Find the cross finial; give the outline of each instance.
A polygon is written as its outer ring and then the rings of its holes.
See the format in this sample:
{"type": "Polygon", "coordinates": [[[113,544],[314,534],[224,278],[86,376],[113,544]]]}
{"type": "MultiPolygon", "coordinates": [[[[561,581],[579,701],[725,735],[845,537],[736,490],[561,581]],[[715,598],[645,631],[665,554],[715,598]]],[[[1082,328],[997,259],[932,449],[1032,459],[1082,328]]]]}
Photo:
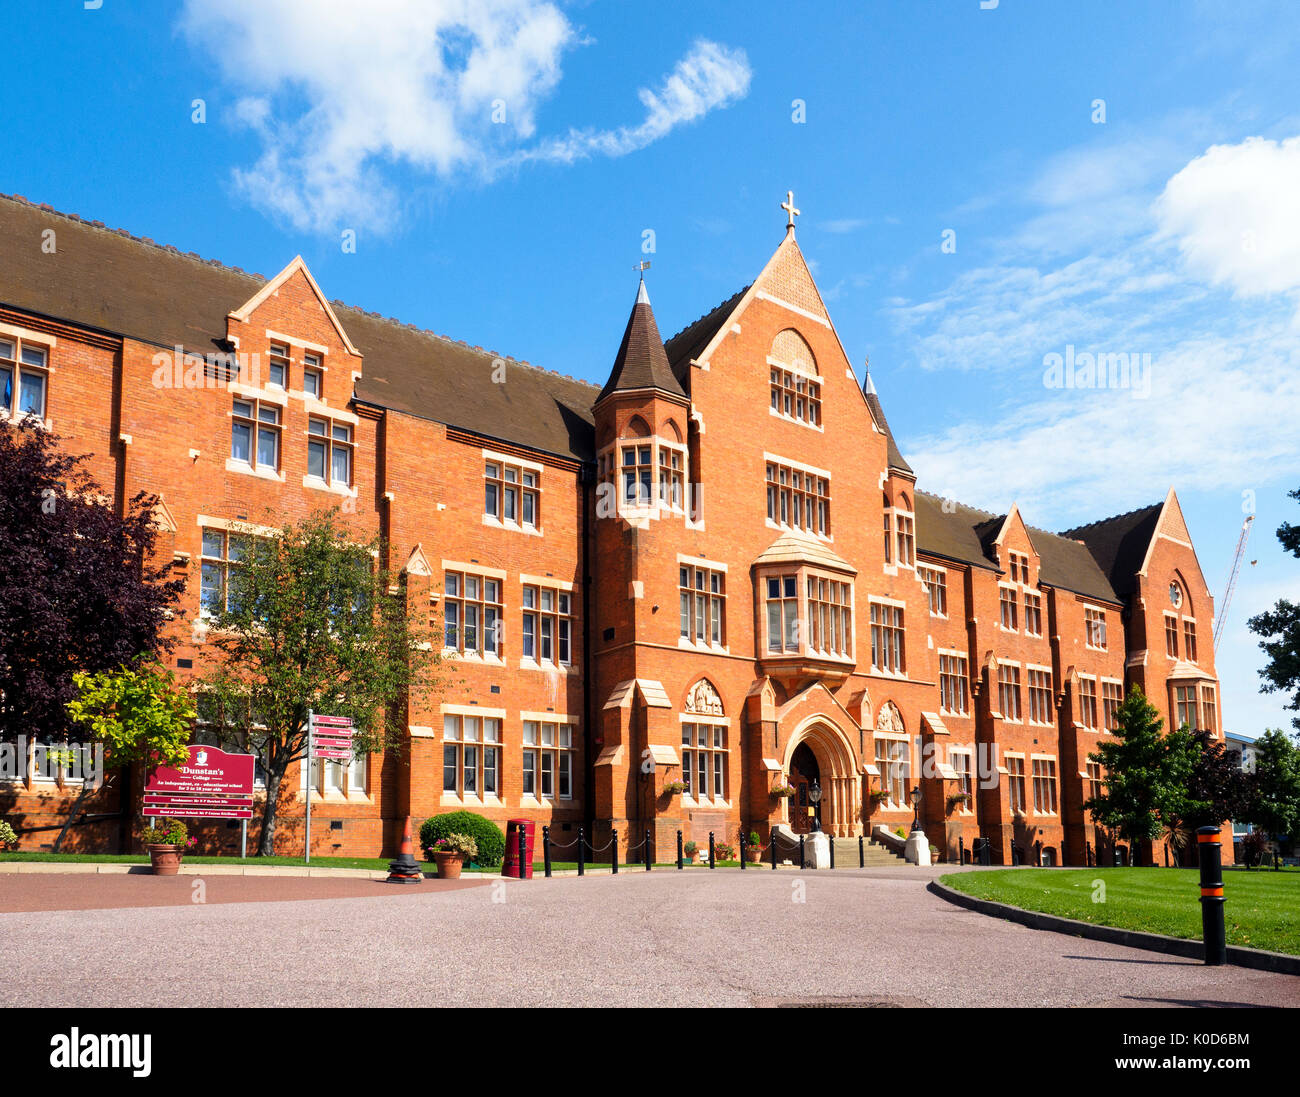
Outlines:
{"type": "Polygon", "coordinates": [[[787,228],[787,232],[792,232],[794,228],[794,218],[802,212],[794,206],[793,195],[793,191],[788,191],[786,201],[782,203],[780,208],[786,210],[788,215],[787,228]]]}

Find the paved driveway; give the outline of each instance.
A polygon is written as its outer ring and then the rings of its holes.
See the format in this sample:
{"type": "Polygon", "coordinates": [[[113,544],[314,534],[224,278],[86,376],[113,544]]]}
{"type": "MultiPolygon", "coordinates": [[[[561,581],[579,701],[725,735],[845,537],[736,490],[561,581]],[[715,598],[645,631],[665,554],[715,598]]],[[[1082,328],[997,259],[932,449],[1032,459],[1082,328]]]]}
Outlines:
{"type": "MultiPolygon", "coordinates": [[[[249,901],[238,878],[208,877],[206,904],[192,904],[190,881],[172,906],[0,913],[0,949],[7,958],[0,1002],[3,1006],[284,1005],[767,1005],[837,999],[906,1006],[1300,1005],[1300,978],[1229,967],[1214,969],[1189,961],[1020,927],[958,908],[926,892],[926,881],[951,869],[890,868],[828,872],[627,872],[611,876],[514,882],[490,881],[457,890],[348,881],[347,897],[299,897],[297,901],[249,901]]],[[[104,877],[85,876],[75,885],[91,902],[104,877]]]]}

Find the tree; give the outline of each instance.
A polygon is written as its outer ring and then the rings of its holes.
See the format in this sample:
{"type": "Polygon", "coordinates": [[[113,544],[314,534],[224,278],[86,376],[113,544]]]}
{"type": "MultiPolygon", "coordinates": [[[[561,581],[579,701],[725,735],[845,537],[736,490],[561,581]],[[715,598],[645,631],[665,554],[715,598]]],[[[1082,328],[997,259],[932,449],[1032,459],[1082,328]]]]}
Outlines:
{"type": "Polygon", "coordinates": [[[1112,739],[1100,742],[1088,759],[1105,767],[1106,780],[1103,793],[1086,800],[1083,806],[1102,825],[1118,833],[1135,851],[1136,843],[1155,840],[1166,830],[1177,827],[1188,811],[1187,787],[1194,764],[1188,733],[1162,734],[1163,720],[1138,687],[1134,685],[1118,710],[1112,739]]]}
{"type": "MultiPolygon", "coordinates": [[[[1247,623],[1251,631],[1262,638],[1259,645],[1267,657],[1267,663],[1259,672],[1264,681],[1262,692],[1290,691],[1290,701],[1285,707],[1293,711],[1300,711],[1300,606],[1285,598],[1278,601],[1273,609],[1251,617],[1247,623]]],[[[1277,537],[1284,550],[1300,559],[1300,527],[1285,522],[1277,529],[1277,537]]],[[[1289,493],[1290,497],[1300,501],[1300,489],[1289,493]]],[[[1300,716],[1293,717],[1293,725],[1300,730],[1300,716]]]]}
{"type": "MultiPolygon", "coordinates": [[[[142,763],[147,771],[163,764],[183,764],[187,759],[195,712],[189,693],[179,686],[171,672],[147,655],[115,671],[77,672],[73,677],[76,694],[67,707],[72,724],[88,732],[92,742],[103,745],[105,753],[104,771],[113,772],[130,763],[142,763]]],[[[74,826],[90,784],[84,781],[71,811],[53,847],[58,852],[69,829],[74,826]]]]}
{"type": "Polygon", "coordinates": [[[1165,820],[1167,843],[1180,854],[1196,842],[1196,830],[1203,826],[1218,826],[1228,821],[1245,818],[1248,801],[1247,778],[1241,769],[1240,756],[1206,730],[1190,730],[1185,726],[1168,736],[1168,750],[1175,756],[1185,756],[1186,761],[1178,761],[1179,768],[1186,770],[1184,801],[1177,815],[1171,812],[1165,820]]]}
{"type": "Polygon", "coordinates": [[[1279,729],[1270,729],[1255,740],[1253,770],[1250,776],[1248,805],[1242,819],[1273,835],[1296,837],[1300,832],[1300,750],[1291,736],[1279,729]]]}
{"type": "Polygon", "coordinates": [[[84,468],[86,457],[61,453],[56,436],[24,421],[0,431],[0,739],[64,737],[69,730],[68,702],[75,696],[74,675],[80,671],[94,673],[129,664],[142,653],[168,649],[162,628],[185,582],[168,578],[170,563],[157,568],[150,563],[156,535],[152,511],[158,499],[141,492],[119,514],[84,468]]]}
{"type": "Polygon", "coordinates": [[[335,511],[316,513],[271,535],[245,527],[232,531],[231,558],[239,558],[225,589],[215,593],[209,639],[215,653],[209,671],[199,679],[200,707],[221,743],[254,753],[265,773],[267,790],[258,853],[272,855],[283,780],[290,765],[305,759],[309,711],[352,717],[358,731],[356,746],[360,752],[402,749],[407,725],[392,712],[404,699],[432,688],[441,644],[432,645],[427,612],[409,611],[405,591],[377,562],[383,559],[380,542],[355,543],[335,511]]]}

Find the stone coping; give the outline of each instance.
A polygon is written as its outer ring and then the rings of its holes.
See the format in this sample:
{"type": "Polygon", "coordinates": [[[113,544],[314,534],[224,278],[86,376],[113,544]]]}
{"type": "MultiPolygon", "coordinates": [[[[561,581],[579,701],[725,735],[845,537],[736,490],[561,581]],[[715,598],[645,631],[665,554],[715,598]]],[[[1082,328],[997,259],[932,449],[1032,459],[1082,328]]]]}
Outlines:
{"type": "MultiPolygon", "coordinates": [[[[992,917],[998,917],[1035,929],[1046,930],[1124,946],[1160,952],[1200,961],[1204,960],[1204,943],[1199,939],[1182,938],[1110,926],[1100,925],[1034,911],[968,895],[933,880],[928,885],[928,890],[949,902],[992,917]]],[[[1229,945],[1226,951],[1228,963],[1249,968],[1300,976],[1300,956],[1229,945]]]]}

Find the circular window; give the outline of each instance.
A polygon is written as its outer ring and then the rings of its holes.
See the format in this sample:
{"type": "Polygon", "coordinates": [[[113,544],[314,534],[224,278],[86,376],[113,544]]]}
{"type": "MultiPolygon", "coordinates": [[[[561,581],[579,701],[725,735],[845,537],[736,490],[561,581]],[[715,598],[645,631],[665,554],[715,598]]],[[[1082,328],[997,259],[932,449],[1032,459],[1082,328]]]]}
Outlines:
{"type": "Polygon", "coordinates": [[[1182,592],[1178,583],[1175,581],[1170,583],[1169,592],[1170,603],[1176,608],[1180,607],[1183,599],[1182,592]]]}

